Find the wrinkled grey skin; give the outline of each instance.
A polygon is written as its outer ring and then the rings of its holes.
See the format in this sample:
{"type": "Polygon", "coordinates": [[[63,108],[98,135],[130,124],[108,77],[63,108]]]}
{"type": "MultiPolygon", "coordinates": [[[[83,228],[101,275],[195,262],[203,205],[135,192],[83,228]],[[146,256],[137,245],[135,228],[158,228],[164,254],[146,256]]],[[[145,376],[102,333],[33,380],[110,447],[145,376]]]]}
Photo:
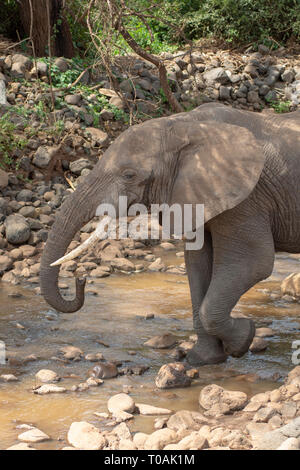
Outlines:
{"type": "Polygon", "coordinates": [[[76,232],[94,216],[97,206],[102,202],[117,204],[118,195],[128,195],[129,205],[136,202],[151,203],[204,203],[206,211],[205,236],[204,248],[197,251],[186,251],[185,257],[192,299],[194,327],[198,336],[198,341],[187,357],[191,363],[200,365],[224,362],[228,355],[240,357],[247,352],[255,333],[254,323],[248,319],[235,319],[230,316],[232,309],[245,292],[272,273],[276,251],[300,253],[300,112],[281,115],[258,114],[234,109],[213,103],[204,105],[191,112],[153,120],[125,131],[105,153],[93,171],[64,204],[52,229],[42,257],[41,270],[41,291],[49,304],[59,311],[74,312],[82,307],[84,300],[84,281],[76,280],[76,298],[71,302],[62,298],[58,288],[59,267],[51,268],[50,264],[64,255],[76,232]]]}

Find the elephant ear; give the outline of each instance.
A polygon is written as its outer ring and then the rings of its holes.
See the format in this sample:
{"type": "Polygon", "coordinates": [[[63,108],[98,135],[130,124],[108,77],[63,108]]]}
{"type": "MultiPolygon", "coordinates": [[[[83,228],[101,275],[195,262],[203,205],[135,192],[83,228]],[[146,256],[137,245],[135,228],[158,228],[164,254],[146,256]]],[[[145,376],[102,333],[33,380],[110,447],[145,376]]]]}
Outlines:
{"type": "Polygon", "coordinates": [[[171,203],[188,204],[204,204],[205,223],[219,214],[236,206],[248,197],[258,182],[264,166],[265,158],[262,145],[249,130],[239,126],[209,121],[204,123],[194,122],[179,122],[174,124],[174,132],[178,139],[189,140],[187,144],[180,153],[178,174],[172,190],[171,203]]]}

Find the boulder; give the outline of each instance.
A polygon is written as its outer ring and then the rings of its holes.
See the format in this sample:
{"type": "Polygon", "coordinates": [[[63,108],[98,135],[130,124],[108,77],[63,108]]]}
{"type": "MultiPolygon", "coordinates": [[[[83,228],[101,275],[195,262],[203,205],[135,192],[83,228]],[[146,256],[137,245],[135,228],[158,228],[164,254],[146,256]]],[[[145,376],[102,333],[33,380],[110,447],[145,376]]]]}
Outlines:
{"type": "Polygon", "coordinates": [[[101,450],[106,444],[106,440],[102,433],[94,426],[86,422],[75,422],[71,424],[68,434],[68,441],[71,445],[77,449],[84,450],[101,450]]]}
{"type": "Polygon", "coordinates": [[[35,153],[32,162],[35,166],[41,169],[43,169],[47,168],[56,152],[57,152],[57,147],[44,146],[40,146],[35,153]]]}
{"type": "Polygon", "coordinates": [[[204,387],[200,394],[199,401],[200,406],[206,410],[208,415],[215,416],[220,416],[234,412],[243,409],[246,405],[248,401],[247,395],[245,393],[236,391],[228,391],[217,385],[214,384],[204,387]]]}
{"type": "Polygon", "coordinates": [[[70,171],[75,174],[75,175],[80,176],[82,171],[86,169],[91,169],[93,168],[93,164],[88,160],[83,158],[70,163],[70,171]]]}
{"type": "Polygon", "coordinates": [[[258,353],[266,350],[268,346],[268,343],[264,339],[259,337],[255,337],[253,340],[252,344],[250,346],[249,350],[253,353],[258,353]]]}
{"type": "Polygon", "coordinates": [[[33,428],[29,430],[24,432],[18,436],[18,440],[28,443],[37,443],[46,441],[50,440],[50,437],[46,434],[40,430],[36,428],[33,428]]]}
{"type": "Polygon", "coordinates": [[[5,224],[6,238],[8,242],[14,245],[18,245],[26,243],[29,239],[31,234],[30,226],[26,219],[21,215],[12,215],[6,218],[5,224]]]}
{"type": "Polygon", "coordinates": [[[118,369],[116,365],[112,363],[106,362],[102,362],[104,363],[100,363],[93,368],[92,372],[92,376],[96,378],[107,379],[114,378],[118,376],[118,369]]]}
{"type": "Polygon", "coordinates": [[[282,295],[289,295],[295,298],[300,298],[300,273],[293,273],[285,279],[283,281],[281,285],[281,289],[282,295]]]}
{"type": "Polygon", "coordinates": [[[100,146],[106,144],[108,140],[108,134],[100,129],[92,127],[87,127],[85,132],[90,136],[93,144],[96,145],[100,146]]]}
{"type": "Polygon", "coordinates": [[[156,387],[160,389],[166,389],[180,387],[187,387],[191,385],[192,380],[186,375],[186,371],[185,366],[181,363],[171,363],[165,365],[161,367],[155,380],[156,387]]]}
{"type": "Polygon", "coordinates": [[[141,415],[149,416],[156,415],[156,416],[161,415],[168,415],[172,413],[172,411],[168,409],[156,407],[148,404],[144,404],[138,403],[137,402],[136,407],[141,415]]]}
{"type": "Polygon", "coordinates": [[[65,388],[57,386],[58,385],[49,384],[45,384],[40,387],[34,390],[34,393],[38,395],[46,395],[56,393],[65,393],[67,390],[65,388]]]}
{"type": "Polygon", "coordinates": [[[55,382],[59,381],[60,379],[57,373],[51,370],[43,369],[38,372],[37,372],[35,376],[38,382],[49,384],[55,382]]]}
{"type": "Polygon", "coordinates": [[[120,393],[112,397],[108,400],[107,406],[109,411],[114,414],[120,411],[124,411],[128,413],[133,413],[135,410],[135,403],[133,399],[128,395],[124,393],[120,393]]]}
{"type": "Polygon", "coordinates": [[[164,449],[164,447],[170,444],[174,443],[178,440],[177,437],[176,432],[170,429],[166,428],[155,431],[146,440],[144,444],[144,449],[147,450],[159,450],[164,449]]]}
{"type": "Polygon", "coordinates": [[[254,448],[258,450],[276,450],[289,438],[300,439],[300,416],[286,425],[278,429],[272,431],[261,433],[258,438],[254,439],[254,448]]]}
{"type": "Polygon", "coordinates": [[[156,336],[150,339],[144,343],[144,347],[145,346],[155,349],[168,349],[172,347],[177,343],[178,339],[178,338],[171,334],[167,334],[156,336]]]}

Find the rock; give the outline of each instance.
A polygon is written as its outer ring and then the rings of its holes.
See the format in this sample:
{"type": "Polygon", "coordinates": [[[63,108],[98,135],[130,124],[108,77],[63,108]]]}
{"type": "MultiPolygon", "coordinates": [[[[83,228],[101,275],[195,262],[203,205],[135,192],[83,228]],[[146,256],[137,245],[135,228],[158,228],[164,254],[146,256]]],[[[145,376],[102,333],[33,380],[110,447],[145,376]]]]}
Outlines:
{"type": "Polygon", "coordinates": [[[253,353],[258,353],[266,350],[268,346],[268,343],[264,339],[259,337],[255,337],[253,340],[252,344],[250,346],[249,350],[253,353]]]}
{"type": "Polygon", "coordinates": [[[104,121],[112,121],[114,119],[114,115],[113,112],[110,111],[106,109],[103,109],[100,113],[100,118],[104,121]]]}
{"type": "Polygon", "coordinates": [[[121,110],[124,110],[125,108],[125,104],[123,100],[118,96],[112,96],[109,101],[109,104],[116,107],[117,108],[121,110]]]}
{"type": "Polygon", "coordinates": [[[156,407],[151,405],[138,403],[135,405],[139,412],[139,414],[148,416],[155,415],[167,415],[172,413],[172,411],[168,409],[156,407]]]}
{"type": "Polygon", "coordinates": [[[3,381],[7,383],[13,382],[17,382],[19,379],[15,376],[12,374],[4,374],[0,375],[0,377],[1,381],[3,381]]]}
{"type": "Polygon", "coordinates": [[[84,450],[101,450],[106,444],[106,440],[100,430],[94,426],[86,422],[75,422],[71,424],[68,434],[68,441],[71,445],[77,449],[84,450]]]}
{"type": "Polygon", "coordinates": [[[149,437],[148,437],[144,444],[144,449],[147,450],[159,450],[164,449],[164,447],[177,441],[177,436],[176,434],[173,430],[166,428],[153,432],[149,437]]]}
{"type": "Polygon", "coordinates": [[[170,334],[167,333],[167,334],[156,336],[145,342],[144,345],[145,346],[155,349],[168,349],[172,347],[177,343],[178,339],[174,335],[170,334]]]}
{"type": "Polygon", "coordinates": [[[187,387],[191,385],[192,380],[186,375],[185,366],[181,363],[171,363],[165,365],[161,367],[155,380],[156,387],[162,389],[166,389],[178,387],[187,387]]]}
{"type": "Polygon", "coordinates": [[[215,416],[219,416],[243,409],[246,406],[248,399],[246,394],[242,392],[231,391],[227,391],[221,387],[215,384],[204,387],[200,394],[199,401],[200,405],[206,410],[208,415],[215,416]]]}
{"type": "Polygon", "coordinates": [[[292,438],[299,439],[300,437],[300,416],[286,425],[278,429],[271,431],[263,433],[259,436],[260,437],[255,439],[254,444],[254,448],[258,450],[275,450],[279,448],[288,438],[292,438]]]}
{"type": "Polygon", "coordinates": [[[288,438],[279,446],[277,450],[282,450],[286,451],[291,450],[300,450],[299,440],[295,438],[288,438]]]}
{"type": "Polygon", "coordinates": [[[231,100],[231,97],[232,87],[220,86],[219,92],[219,96],[220,100],[224,100],[227,101],[231,100]]]}
{"type": "Polygon", "coordinates": [[[63,353],[65,359],[74,360],[80,359],[83,355],[83,351],[78,348],[73,346],[66,346],[62,348],[61,348],[60,352],[63,353]]]}
{"type": "Polygon", "coordinates": [[[245,435],[242,431],[235,429],[230,429],[222,427],[218,427],[211,430],[211,431],[208,437],[208,440],[210,448],[221,447],[227,447],[234,450],[243,450],[250,449],[252,446],[250,441],[245,435]]]}
{"type": "Polygon", "coordinates": [[[90,276],[92,277],[99,278],[97,279],[108,277],[110,276],[110,272],[105,269],[104,267],[100,266],[101,267],[97,267],[97,268],[90,271],[90,276]]]}
{"type": "Polygon", "coordinates": [[[64,73],[65,72],[69,69],[69,67],[68,63],[66,59],[62,57],[61,57],[54,59],[54,64],[59,70],[59,71],[64,73]]]}
{"type": "Polygon", "coordinates": [[[121,423],[113,429],[113,434],[115,434],[120,439],[130,439],[131,441],[131,435],[130,430],[126,424],[127,423],[121,423]]]}
{"type": "Polygon", "coordinates": [[[86,383],[88,386],[89,387],[97,387],[103,384],[104,382],[104,381],[98,378],[91,377],[87,379],[86,383]]]}
{"type": "Polygon", "coordinates": [[[7,271],[12,267],[13,263],[12,259],[7,256],[1,256],[0,254],[0,275],[7,271]]]}
{"type": "MultiPolygon", "coordinates": [[[[0,72],[0,106],[9,106],[9,104],[7,100],[6,87],[5,80],[2,79],[2,75],[0,72]]],[[[1,181],[0,183],[1,185],[1,181]]]]}
{"type": "Polygon", "coordinates": [[[229,78],[224,68],[220,67],[219,67],[211,69],[203,74],[203,78],[209,83],[207,84],[212,84],[215,82],[223,84],[226,84],[229,80],[229,78]]]}
{"type": "Polygon", "coordinates": [[[60,379],[57,373],[51,370],[43,369],[36,373],[36,375],[35,376],[38,381],[42,383],[48,384],[59,381],[60,379]]]}
{"type": "Polygon", "coordinates": [[[124,393],[120,393],[120,394],[115,395],[108,400],[107,407],[109,411],[110,412],[114,414],[115,413],[122,411],[129,413],[133,413],[135,410],[135,403],[133,399],[128,395],[124,393]]]}
{"type": "Polygon", "coordinates": [[[249,91],[247,97],[248,102],[251,103],[260,103],[260,100],[258,92],[254,91],[249,91]]]}
{"type": "Polygon", "coordinates": [[[75,175],[80,176],[81,172],[86,169],[92,169],[93,167],[92,163],[88,160],[83,158],[81,159],[80,159],[70,163],[70,171],[75,174],[75,175]]]}
{"type": "Polygon", "coordinates": [[[50,437],[46,434],[40,430],[36,428],[33,428],[27,431],[26,431],[18,436],[18,440],[28,443],[37,443],[46,441],[50,440],[50,437]]]}
{"type": "Polygon", "coordinates": [[[92,143],[99,146],[104,145],[108,142],[108,134],[100,129],[91,127],[87,127],[85,131],[87,134],[91,136],[92,143]]]}
{"type": "Polygon", "coordinates": [[[133,440],[134,443],[139,450],[142,450],[144,447],[144,445],[149,436],[150,435],[140,432],[139,432],[134,435],[133,440]]]}
{"type": "Polygon", "coordinates": [[[281,78],[284,82],[285,82],[289,84],[293,82],[295,78],[295,73],[293,69],[287,69],[282,73],[281,78]]]}
{"type": "Polygon", "coordinates": [[[285,279],[284,280],[281,285],[281,291],[282,295],[290,295],[295,298],[300,298],[300,273],[293,273],[285,279]]]}
{"type": "Polygon", "coordinates": [[[14,445],[8,448],[7,451],[33,451],[37,449],[35,449],[27,444],[28,443],[19,443],[21,444],[14,445]]]}
{"type": "Polygon", "coordinates": [[[119,443],[119,450],[137,450],[137,448],[131,440],[127,439],[121,439],[119,443]]]}
{"type": "Polygon", "coordinates": [[[32,65],[33,65],[31,60],[26,56],[21,54],[14,54],[11,58],[12,64],[10,72],[13,77],[22,78],[25,76],[25,72],[31,69],[32,65]]]}
{"type": "Polygon", "coordinates": [[[9,181],[8,174],[4,171],[0,169],[0,188],[1,190],[6,188],[8,185],[9,181]]]}
{"type": "Polygon", "coordinates": [[[66,95],[64,99],[67,104],[72,105],[78,105],[81,100],[82,97],[81,94],[77,93],[79,94],[66,95]]]}
{"type": "Polygon", "coordinates": [[[175,247],[172,243],[168,242],[162,242],[161,244],[160,242],[160,246],[163,250],[167,251],[171,251],[176,249],[176,245],[175,247]]]}
{"type": "Polygon", "coordinates": [[[29,225],[26,219],[20,214],[11,215],[6,218],[5,223],[6,238],[8,242],[14,245],[18,245],[26,243],[29,239],[31,234],[31,230],[29,225]]]}
{"type": "Polygon", "coordinates": [[[118,376],[118,369],[116,365],[112,363],[107,362],[105,363],[100,363],[93,368],[92,372],[92,376],[97,378],[106,379],[114,378],[118,376]]]}
{"type": "Polygon", "coordinates": [[[85,356],[85,360],[91,362],[96,362],[104,360],[104,357],[102,353],[90,353],[85,356]]]}
{"type": "Polygon", "coordinates": [[[47,168],[55,154],[57,153],[57,147],[44,146],[40,146],[35,153],[32,162],[35,166],[41,169],[43,169],[47,168]]]}
{"type": "Polygon", "coordinates": [[[131,272],[135,271],[135,266],[132,262],[125,258],[116,258],[111,261],[111,266],[116,270],[123,272],[131,272]]]}
{"type": "Polygon", "coordinates": [[[201,413],[185,410],[181,410],[172,415],[169,419],[167,423],[167,427],[177,432],[189,430],[199,430],[204,423],[205,425],[208,421],[201,413]]]}
{"type": "Polygon", "coordinates": [[[198,432],[194,431],[189,435],[185,437],[180,441],[179,441],[177,445],[179,450],[201,450],[205,449],[209,447],[207,439],[200,435],[199,434],[198,432]]]}
{"type": "Polygon", "coordinates": [[[290,371],[286,380],[286,384],[288,385],[293,384],[294,381],[297,381],[298,384],[298,379],[300,379],[300,366],[296,366],[291,372],[290,371]]]}
{"type": "Polygon", "coordinates": [[[260,338],[269,337],[273,337],[275,335],[273,330],[270,328],[259,328],[257,329],[256,330],[256,337],[260,338]]]}
{"type": "Polygon", "coordinates": [[[276,415],[276,411],[274,408],[267,406],[268,407],[263,407],[258,410],[253,419],[254,422],[261,423],[267,423],[272,417],[276,415]]]}
{"type": "Polygon", "coordinates": [[[61,387],[51,384],[46,384],[34,390],[34,393],[38,395],[45,395],[55,393],[65,393],[67,390],[65,388],[61,387]]]}
{"type": "Polygon", "coordinates": [[[154,262],[149,265],[148,268],[149,271],[158,272],[165,271],[166,267],[164,263],[162,262],[161,258],[157,258],[154,262]]]}

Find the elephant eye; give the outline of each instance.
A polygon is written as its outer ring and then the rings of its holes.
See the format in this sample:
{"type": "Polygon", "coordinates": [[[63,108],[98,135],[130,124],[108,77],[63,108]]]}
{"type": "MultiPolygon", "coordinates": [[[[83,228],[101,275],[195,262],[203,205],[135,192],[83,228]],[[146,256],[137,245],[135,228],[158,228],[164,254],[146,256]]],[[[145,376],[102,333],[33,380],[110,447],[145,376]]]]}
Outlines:
{"type": "Polygon", "coordinates": [[[124,171],[122,176],[127,180],[131,180],[135,177],[137,173],[133,170],[126,170],[124,171]]]}

